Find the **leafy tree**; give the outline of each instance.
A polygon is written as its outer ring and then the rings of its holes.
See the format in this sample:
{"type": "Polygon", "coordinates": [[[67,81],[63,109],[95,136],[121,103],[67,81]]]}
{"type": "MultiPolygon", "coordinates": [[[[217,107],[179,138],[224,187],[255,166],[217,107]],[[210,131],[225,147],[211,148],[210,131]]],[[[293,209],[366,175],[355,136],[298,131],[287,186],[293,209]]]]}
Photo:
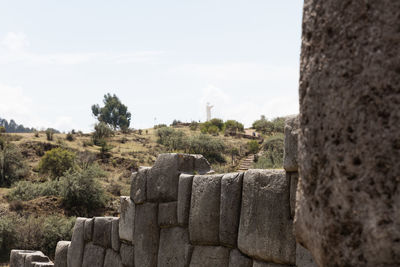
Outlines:
{"type": "Polygon", "coordinates": [[[27,173],[27,169],[25,164],[21,153],[17,147],[13,144],[5,142],[0,140],[0,185],[5,186],[10,186],[14,182],[24,177],[27,173]]]}
{"type": "Polygon", "coordinates": [[[103,122],[113,127],[114,130],[119,129],[128,129],[130,124],[131,118],[131,114],[128,110],[127,106],[121,103],[119,99],[116,95],[112,95],[108,93],[104,97],[103,104],[104,102],[104,107],[101,107],[97,104],[91,107],[93,115],[100,121],[98,122],[103,122]]]}
{"type": "Polygon", "coordinates": [[[225,131],[229,133],[236,134],[238,132],[244,132],[244,125],[241,123],[235,120],[227,120],[224,125],[225,129],[225,131]]]}
{"type": "Polygon", "coordinates": [[[75,163],[75,159],[76,155],[72,152],[62,148],[55,148],[46,152],[39,163],[39,170],[43,173],[49,173],[52,178],[58,178],[62,176],[64,172],[65,172],[73,167],[75,163]]]}
{"type": "Polygon", "coordinates": [[[189,138],[187,146],[187,152],[195,154],[201,154],[205,157],[212,163],[216,162],[221,163],[225,163],[226,161],[222,153],[226,150],[226,146],[220,139],[204,134],[193,136],[189,138]]]}
{"type": "Polygon", "coordinates": [[[101,144],[105,142],[104,138],[105,139],[114,135],[114,133],[112,129],[104,122],[99,122],[94,126],[95,130],[92,137],[93,141],[94,144],[97,145],[101,146],[101,144]]]}

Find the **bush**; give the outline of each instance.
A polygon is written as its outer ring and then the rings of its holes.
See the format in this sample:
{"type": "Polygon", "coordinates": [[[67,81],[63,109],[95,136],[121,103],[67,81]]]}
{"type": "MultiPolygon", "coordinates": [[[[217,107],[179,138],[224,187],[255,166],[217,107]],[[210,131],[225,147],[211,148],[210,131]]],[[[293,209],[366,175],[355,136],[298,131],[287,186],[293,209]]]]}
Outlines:
{"type": "Polygon", "coordinates": [[[257,162],[254,164],[254,168],[266,169],[273,168],[282,168],[283,166],[284,143],[284,138],[283,134],[277,134],[279,135],[272,136],[266,140],[265,141],[263,145],[263,155],[259,157],[257,162]]]}
{"type": "Polygon", "coordinates": [[[226,132],[230,134],[235,134],[239,132],[244,132],[244,125],[241,123],[235,120],[227,120],[224,125],[225,129],[226,132]]]}
{"type": "Polygon", "coordinates": [[[74,137],[72,133],[70,132],[71,133],[67,133],[66,138],[66,140],[71,142],[74,141],[74,137]]]}
{"type": "Polygon", "coordinates": [[[73,167],[75,162],[75,157],[76,157],[75,153],[62,148],[55,148],[46,152],[39,163],[39,171],[43,173],[48,173],[53,178],[57,178],[63,175],[63,173],[73,167]]]}
{"type": "Polygon", "coordinates": [[[54,130],[50,128],[49,127],[46,131],[46,136],[48,141],[52,141],[53,140],[54,130]]]}
{"type": "Polygon", "coordinates": [[[22,154],[19,150],[16,145],[2,141],[0,143],[0,186],[10,186],[14,182],[26,176],[28,172],[28,170],[23,160],[22,154]]]}
{"type": "Polygon", "coordinates": [[[190,153],[197,154],[201,154],[205,157],[212,163],[216,162],[221,163],[225,163],[226,161],[222,154],[225,150],[225,145],[220,139],[214,138],[204,134],[193,136],[189,138],[186,150],[190,153]]]}
{"type": "Polygon", "coordinates": [[[34,199],[43,196],[59,196],[59,186],[57,181],[48,181],[41,183],[33,183],[29,181],[20,181],[13,186],[7,195],[8,200],[13,201],[26,201],[34,199]]]}
{"type": "Polygon", "coordinates": [[[36,129],[34,132],[34,136],[37,138],[40,136],[38,131],[36,129]]]}
{"type": "Polygon", "coordinates": [[[97,166],[92,166],[88,168],[80,171],[71,169],[64,174],[64,176],[60,178],[60,187],[63,205],[76,215],[87,216],[91,214],[97,209],[105,206],[107,199],[103,189],[96,179],[105,175],[97,166]]]}
{"type": "Polygon", "coordinates": [[[256,154],[259,150],[259,144],[256,140],[252,140],[247,143],[247,147],[250,153],[252,154],[256,154]]]}
{"type": "Polygon", "coordinates": [[[100,145],[103,140],[104,142],[104,139],[108,138],[114,135],[114,131],[105,123],[104,122],[100,122],[95,125],[95,130],[92,137],[94,145],[100,145]]]}
{"type": "Polygon", "coordinates": [[[199,123],[195,121],[192,121],[189,126],[190,130],[195,131],[198,129],[199,123]]]}
{"type": "Polygon", "coordinates": [[[155,125],[154,128],[155,129],[164,128],[162,127],[167,127],[167,125],[165,124],[157,124],[159,125],[155,125]]]}
{"type": "Polygon", "coordinates": [[[156,132],[157,138],[158,136],[157,142],[167,147],[169,151],[184,150],[186,146],[186,136],[183,131],[176,130],[170,127],[161,127],[163,128],[159,128],[156,132]]]}
{"type": "Polygon", "coordinates": [[[4,126],[0,126],[0,135],[2,133],[6,133],[6,128],[4,126]]]}
{"type": "Polygon", "coordinates": [[[260,120],[255,121],[252,126],[258,131],[264,134],[270,135],[273,133],[283,133],[284,129],[285,117],[278,117],[270,121],[264,116],[261,116],[260,120]]]}

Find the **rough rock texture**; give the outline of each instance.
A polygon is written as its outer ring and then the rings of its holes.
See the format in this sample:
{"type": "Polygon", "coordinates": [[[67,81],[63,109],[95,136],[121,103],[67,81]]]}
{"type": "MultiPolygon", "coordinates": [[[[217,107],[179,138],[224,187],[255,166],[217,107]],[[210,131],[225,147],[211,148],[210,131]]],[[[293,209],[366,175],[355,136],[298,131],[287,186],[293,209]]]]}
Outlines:
{"type": "Polygon", "coordinates": [[[253,263],[253,267],[293,267],[295,266],[285,265],[278,264],[272,263],[270,263],[258,261],[255,260],[253,263]]]}
{"type": "Polygon", "coordinates": [[[34,262],[32,263],[32,267],[53,267],[55,266],[54,263],[53,264],[50,260],[49,262],[34,262]]]}
{"type": "Polygon", "coordinates": [[[253,262],[252,259],[246,256],[241,253],[237,249],[233,249],[230,251],[229,260],[229,267],[251,267],[253,266],[253,262]]]}
{"type": "Polygon", "coordinates": [[[148,173],[151,168],[149,167],[140,167],[138,171],[132,174],[130,196],[132,200],[133,200],[135,204],[140,204],[145,202],[146,200],[146,185],[148,177],[148,173]]]}
{"type": "Polygon", "coordinates": [[[318,267],[315,262],[310,252],[299,244],[296,244],[296,267],[318,267]]]}
{"type": "Polygon", "coordinates": [[[134,241],[134,258],[135,266],[146,266],[150,267],[157,266],[157,256],[159,240],[159,230],[157,217],[158,211],[158,205],[155,203],[146,203],[141,205],[137,205],[135,208],[135,218],[134,241]]]}
{"type": "Polygon", "coordinates": [[[293,219],[295,215],[296,196],[298,181],[298,173],[296,172],[292,172],[294,173],[287,173],[288,178],[290,181],[290,206],[291,218],[293,219]]]}
{"type": "Polygon", "coordinates": [[[83,253],[84,245],[84,224],[86,220],[86,218],[82,218],[78,217],[75,223],[71,240],[71,243],[68,249],[68,255],[67,257],[68,267],[80,267],[82,262],[83,253]]]}
{"type": "Polygon", "coordinates": [[[84,223],[84,240],[87,241],[91,241],[92,237],[93,231],[94,218],[89,218],[91,219],[86,219],[84,223]]]}
{"type": "Polygon", "coordinates": [[[193,175],[181,174],[179,178],[178,196],[177,211],[177,219],[179,224],[185,226],[188,224],[189,218],[190,207],[191,195],[192,189],[193,175]]]}
{"type": "Polygon", "coordinates": [[[67,261],[68,249],[71,243],[70,241],[59,241],[57,244],[55,254],[55,267],[67,267],[67,261]]]}
{"type": "Polygon", "coordinates": [[[202,174],[202,175],[210,172],[211,170],[211,166],[209,162],[207,160],[203,155],[194,155],[192,154],[195,160],[194,166],[194,170],[197,171],[198,174],[202,174]]]}
{"type": "Polygon", "coordinates": [[[160,203],[158,207],[158,223],[160,227],[169,227],[178,225],[177,220],[177,201],[173,201],[175,202],[160,203]]]}
{"type": "Polygon", "coordinates": [[[26,255],[31,253],[35,253],[38,251],[28,250],[20,250],[12,249],[10,253],[10,267],[17,267],[24,266],[24,263],[26,255]]]}
{"type": "Polygon", "coordinates": [[[93,244],[101,246],[105,248],[111,247],[111,239],[112,221],[116,218],[112,217],[95,217],[94,223],[93,238],[93,244]]]}
{"type": "Polygon", "coordinates": [[[284,147],[284,160],[283,164],[284,168],[287,172],[297,172],[298,168],[298,141],[299,123],[299,119],[297,115],[296,116],[292,116],[286,119],[285,122],[284,132],[285,136],[284,147]]]}
{"type": "Polygon", "coordinates": [[[312,252],[317,263],[321,266],[393,266],[400,265],[400,116],[399,108],[400,104],[400,29],[400,1],[357,1],[305,0],[304,6],[301,62],[300,93],[300,118],[299,149],[300,176],[295,224],[296,238],[312,252]]]}
{"type": "Polygon", "coordinates": [[[237,238],[240,216],[243,173],[232,173],[223,175],[221,182],[221,191],[220,214],[219,237],[221,244],[232,247],[235,247],[237,242],[237,238]]]}
{"type": "Polygon", "coordinates": [[[229,249],[221,246],[195,246],[193,252],[189,267],[205,267],[203,266],[212,267],[229,267],[229,249]]]}
{"type": "Polygon", "coordinates": [[[243,180],[242,202],[238,242],[238,246],[241,251],[249,256],[261,259],[267,262],[273,262],[281,264],[295,264],[295,255],[296,249],[294,236],[292,232],[292,221],[290,217],[289,190],[289,182],[284,171],[274,170],[250,170],[245,173],[243,180]]]}
{"type": "Polygon", "coordinates": [[[107,249],[106,252],[104,260],[104,267],[123,267],[122,264],[120,255],[111,249],[107,249]]]}
{"type": "Polygon", "coordinates": [[[134,219],[135,217],[135,204],[129,197],[123,196],[120,197],[121,208],[121,212],[119,222],[119,235],[120,239],[130,242],[134,241],[133,240],[134,219]]]}
{"type": "Polygon", "coordinates": [[[120,249],[120,253],[122,264],[127,267],[134,267],[134,247],[130,245],[123,243],[122,242],[120,249]]]}
{"type": "MultiPolygon", "coordinates": [[[[95,245],[93,243],[89,243],[85,245],[82,267],[102,267],[103,265],[105,250],[103,247],[95,245]]],[[[69,264],[68,267],[70,266],[69,264]]]]}
{"type": "Polygon", "coordinates": [[[191,243],[196,244],[215,245],[219,245],[219,229],[220,207],[221,181],[222,175],[196,175],[193,179],[190,215],[189,220],[189,230],[191,243]]]}
{"type": "Polygon", "coordinates": [[[173,267],[185,267],[189,264],[192,251],[192,247],[189,243],[189,237],[187,229],[179,227],[169,228],[161,229],[160,238],[160,242],[158,254],[158,266],[173,267]]]}
{"type": "MultiPolygon", "coordinates": [[[[50,261],[48,257],[43,254],[42,252],[38,252],[38,253],[27,254],[25,257],[24,267],[34,267],[35,265],[35,263],[39,263],[40,262],[49,264],[50,261]]],[[[53,265],[52,263],[51,265],[53,265]]]]}
{"type": "Polygon", "coordinates": [[[111,246],[113,250],[118,251],[119,251],[120,247],[119,230],[119,218],[114,218],[113,222],[112,220],[111,237],[111,246]]]}

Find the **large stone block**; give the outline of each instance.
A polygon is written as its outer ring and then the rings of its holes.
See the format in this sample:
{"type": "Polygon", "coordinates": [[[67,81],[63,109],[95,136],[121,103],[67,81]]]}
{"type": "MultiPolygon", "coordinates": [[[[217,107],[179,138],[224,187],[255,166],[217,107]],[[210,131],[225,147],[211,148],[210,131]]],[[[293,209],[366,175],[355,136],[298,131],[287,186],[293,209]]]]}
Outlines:
{"type": "Polygon", "coordinates": [[[251,267],[253,266],[253,262],[252,259],[246,256],[241,253],[237,249],[233,249],[230,251],[229,260],[229,267],[251,267]]]}
{"type": "Polygon", "coordinates": [[[82,267],[103,267],[105,248],[95,245],[91,242],[87,244],[86,244],[84,252],[82,267]]]}
{"type": "Polygon", "coordinates": [[[190,267],[205,267],[203,266],[212,267],[229,267],[229,249],[221,246],[195,246],[193,252],[192,257],[190,263],[190,267]]]}
{"type": "Polygon", "coordinates": [[[119,218],[114,218],[113,222],[112,220],[111,237],[111,246],[114,251],[119,251],[120,247],[119,230],[119,218]]]}
{"type": "Polygon", "coordinates": [[[290,217],[289,188],[289,182],[284,171],[276,170],[250,170],[245,173],[243,180],[242,202],[238,242],[239,249],[245,254],[255,258],[261,259],[267,262],[272,262],[282,264],[295,264],[295,251],[296,253],[295,240],[292,231],[292,221],[290,217]]]}
{"type": "Polygon", "coordinates": [[[296,267],[318,267],[315,262],[310,252],[305,248],[299,244],[297,242],[296,247],[296,267]]]}
{"type": "Polygon", "coordinates": [[[87,218],[82,218],[78,217],[77,219],[74,227],[70,245],[68,249],[67,256],[68,267],[81,267],[83,254],[84,252],[84,226],[86,219],[87,218]]]}
{"type": "Polygon", "coordinates": [[[53,267],[55,266],[53,262],[49,261],[50,262],[34,262],[32,266],[33,267],[53,267]]]}
{"type": "Polygon", "coordinates": [[[141,204],[145,202],[146,200],[146,185],[148,177],[149,170],[152,168],[148,167],[140,167],[138,171],[138,172],[133,173],[131,179],[131,185],[130,196],[132,200],[133,200],[135,204],[141,204]]]}
{"type": "Polygon", "coordinates": [[[158,207],[159,211],[158,212],[158,223],[160,227],[169,227],[178,225],[177,220],[177,201],[173,201],[175,202],[160,203],[158,207]]]}
{"type": "Polygon", "coordinates": [[[121,206],[121,212],[119,222],[119,236],[121,240],[126,240],[124,241],[132,242],[133,240],[134,218],[135,220],[135,205],[133,201],[128,197],[124,196],[121,196],[120,200],[121,206]]]}
{"type": "Polygon", "coordinates": [[[299,120],[298,116],[293,116],[286,119],[285,123],[284,132],[285,136],[284,145],[284,169],[288,172],[297,172],[298,168],[298,140],[299,124],[299,120]]]}
{"type": "Polygon", "coordinates": [[[146,203],[141,205],[136,205],[135,210],[135,218],[134,241],[134,258],[135,266],[146,266],[150,267],[157,266],[157,257],[159,241],[159,231],[157,215],[158,213],[158,205],[155,203],[146,203]]]}
{"type": "MultiPolygon", "coordinates": [[[[39,251],[36,253],[27,254],[25,257],[24,267],[34,267],[36,263],[38,263],[40,262],[49,264],[50,263],[50,259],[41,252],[39,251]]],[[[53,265],[52,262],[51,265],[53,265]]]]}
{"type": "Polygon", "coordinates": [[[179,178],[178,196],[177,211],[177,219],[179,224],[185,227],[188,223],[189,219],[190,206],[191,198],[192,187],[193,175],[181,174],[179,178]]]}
{"type": "Polygon", "coordinates": [[[243,173],[231,173],[223,175],[221,182],[221,193],[220,214],[219,237],[221,244],[232,247],[235,247],[237,243],[238,230],[240,218],[241,199],[242,191],[242,187],[243,173]]]}
{"type": "Polygon", "coordinates": [[[84,223],[84,240],[87,242],[92,240],[93,229],[94,219],[95,218],[89,218],[91,219],[86,219],[84,223]]]}
{"type": "Polygon", "coordinates": [[[24,266],[25,258],[27,254],[36,253],[39,251],[27,250],[22,250],[12,249],[10,253],[10,267],[19,267],[24,266]]]}
{"type": "Polygon", "coordinates": [[[300,105],[299,162],[299,186],[295,220],[296,239],[311,251],[319,266],[400,266],[400,258],[400,101],[400,43],[400,1],[358,1],[340,2],[333,0],[304,0],[303,30],[299,89],[300,105]]]}
{"type": "Polygon", "coordinates": [[[68,249],[71,243],[70,241],[59,241],[57,244],[55,254],[55,267],[66,267],[68,266],[67,263],[68,249]]]}
{"type": "Polygon", "coordinates": [[[160,242],[158,254],[158,266],[173,267],[185,267],[189,265],[192,248],[189,242],[189,235],[187,229],[179,227],[173,227],[171,228],[167,228],[161,229],[160,236],[160,242]]]}
{"type": "Polygon", "coordinates": [[[192,189],[191,204],[189,223],[190,239],[193,244],[215,245],[219,245],[219,233],[220,211],[221,187],[221,181],[222,175],[196,175],[193,179],[192,189]]]}
{"type": "Polygon", "coordinates": [[[95,217],[94,223],[93,238],[93,244],[96,245],[102,246],[103,248],[107,248],[111,247],[112,222],[115,218],[116,217],[95,217]]]}
{"type": "Polygon", "coordinates": [[[287,173],[287,175],[290,180],[290,202],[291,218],[293,219],[295,215],[296,200],[296,196],[298,181],[298,173],[296,172],[292,173],[287,173]]]}
{"type": "Polygon", "coordinates": [[[104,260],[104,264],[103,267],[123,267],[121,260],[121,259],[120,255],[111,249],[107,249],[106,252],[104,260]]]}
{"type": "Polygon", "coordinates": [[[134,248],[133,246],[128,244],[122,243],[120,249],[120,253],[122,264],[127,267],[134,267],[134,248]]]}
{"type": "Polygon", "coordinates": [[[257,260],[254,261],[252,266],[255,267],[296,267],[294,266],[288,265],[284,265],[272,263],[263,262],[261,261],[255,261],[257,260]]]}

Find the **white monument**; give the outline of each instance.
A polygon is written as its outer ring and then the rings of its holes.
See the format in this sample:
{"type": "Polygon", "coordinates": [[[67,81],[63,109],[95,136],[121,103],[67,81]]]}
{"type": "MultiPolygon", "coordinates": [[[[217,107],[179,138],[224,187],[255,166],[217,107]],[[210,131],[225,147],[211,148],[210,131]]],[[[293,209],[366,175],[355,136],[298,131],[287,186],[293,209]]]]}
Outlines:
{"type": "Polygon", "coordinates": [[[207,120],[206,121],[212,120],[211,119],[211,109],[215,106],[210,106],[210,103],[207,103],[206,110],[207,118],[206,116],[207,120]]]}

